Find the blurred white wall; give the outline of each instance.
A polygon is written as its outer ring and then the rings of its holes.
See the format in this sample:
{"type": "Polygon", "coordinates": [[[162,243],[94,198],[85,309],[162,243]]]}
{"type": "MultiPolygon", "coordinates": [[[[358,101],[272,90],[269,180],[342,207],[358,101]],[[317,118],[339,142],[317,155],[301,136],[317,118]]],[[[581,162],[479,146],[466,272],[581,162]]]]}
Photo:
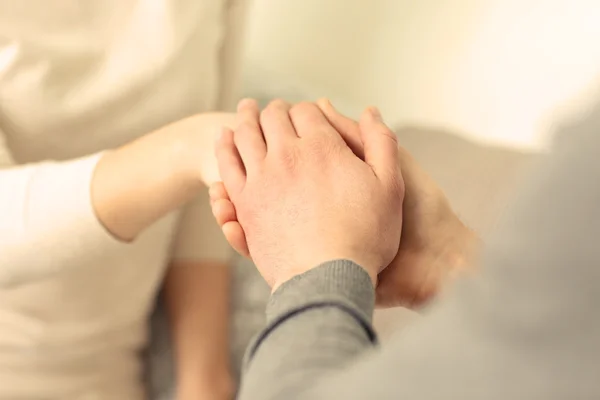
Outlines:
{"type": "Polygon", "coordinates": [[[544,145],[544,138],[555,118],[577,105],[585,104],[592,98],[600,71],[600,0],[281,0],[254,0],[247,58],[247,74],[255,87],[270,87],[277,91],[283,85],[306,90],[310,97],[328,96],[345,104],[345,110],[354,114],[364,106],[372,104],[379,106],[390,124],[415,124],[444,128],[482,141],[537,148],[544,145]]]}

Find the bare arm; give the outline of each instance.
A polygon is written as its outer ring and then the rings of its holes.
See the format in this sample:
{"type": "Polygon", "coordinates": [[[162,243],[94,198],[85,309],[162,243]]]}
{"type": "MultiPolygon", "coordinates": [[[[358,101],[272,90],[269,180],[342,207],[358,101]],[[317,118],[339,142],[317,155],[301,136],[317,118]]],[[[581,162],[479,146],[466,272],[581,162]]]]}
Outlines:
{"type": "Polygon", "coordinates": [[[116,150],[62,162],[49,161],[15,166],[0,136],[2,167],[0,171],[0,208],[3,214],[0,220],[0,286],[13,285],[42,278],[71,266],[75,268],[85,264],[78,261],[84,258],[98,257],[114,247],[124,245],[116,238],[127,241],[134,239],[142,230],[159,218],[193,198],[200,191],[206,167],[214,157],[212,153],[213,134],[204,127],[217,116],[222,119],[222,114],[206,114],[191,117],[151,133],[116,150]]]}
{"type": "Polygon", "coordinates": [[[91,185],[92,201],[98,218],[110,233],[122,240],[132,240],[149,225],[164,215],[178,208],[195,197],[203,186],[203,180],[213,164],[212,143],[220,127],[215,121],[224,121],[220,114],[200,114],[175,123],[156,131],[112,152],[107,152],[98,162],[91,185]]]}

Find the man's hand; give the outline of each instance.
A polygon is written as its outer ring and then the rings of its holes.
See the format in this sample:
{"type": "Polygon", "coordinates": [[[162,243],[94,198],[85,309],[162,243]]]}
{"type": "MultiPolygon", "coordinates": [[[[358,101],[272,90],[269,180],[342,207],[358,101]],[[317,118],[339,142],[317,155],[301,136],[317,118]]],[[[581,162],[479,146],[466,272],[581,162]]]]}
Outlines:
{"type": "Polygon", "coordinates": [[[393,133],[382,124],[375,109],[367,111],[361,120],[361,138],[364,148],[365,162],[356,157],[317,106],[307,102],[291,107],[283,101],[274,101],[260,114],[256,101],[244,100],[238,107],[239,125],[235,132],[225,128],[216,145],[216,151],[220,174],[245,237],[250,256],[269,285],[274,289],[287,280],[327,261],[338,259],[350,259],[365,268],[375,284],[379,272],[392,261],[398,250],[402,223],[401,209],[404,189],[398,162],[397,142],[393,133]]]}
{"type": "MultiPolygon", "coordinates": [[[[434,180],[425,172],[407,150],[398,146],[399,160],[406,190],[402,210],[395,211],[403,213],[403,229],[399,252],[388,268],[381,272],[377,289],[377,303],[379,307],[405,306],[411,308],[422,306],[442,291],[449,278],[468,268],[473,260],[473,254],[478,243],[476,235],[464,225],[452,209],[444,193],[434,180]]],[[[331,123],[340,133],[357,154],[361,155],[362,149],[360,138],[362,126],[338,113],[329,101],[322,100],[317,103],[331,123]]]]}
{"type": "MultiPolygon", "coordinates": [[[[398,253],[388,268],[380,273],[377,291],[377,304],[381,307],[403,306],[410,307],[418,307],[429,301],[439,293],[443,287],[447,277],[468,269],[479,242],[476,235],[463,224],[453,211],[443,192],[435,182],[418,164],[406,149],[399,147],[399,161],[405,185],[405,196],[402,210],[398,209],[393,213],[403,213],[403,224],[402,239],[398,253]]],[[[235,210],[222,183],[215,183],[210,188],[212,211],[231,245],[241,254],[249,257],[247,246],[243,230],[237,222],[235,210]]],[[[328,101],[322,100],[317,103],[330,122],[359,157],[364,157],[359,124],[337,112],[328,101]]]]}

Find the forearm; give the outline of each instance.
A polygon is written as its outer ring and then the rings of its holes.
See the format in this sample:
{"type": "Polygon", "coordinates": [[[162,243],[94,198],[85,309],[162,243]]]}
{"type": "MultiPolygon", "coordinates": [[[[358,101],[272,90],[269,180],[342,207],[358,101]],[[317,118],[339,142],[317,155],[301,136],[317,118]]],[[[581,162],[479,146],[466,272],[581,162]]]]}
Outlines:
{"type": "Polygon", "coordinates": [[[233,123],[234,116],[230,114],[205,114],[192,117],[155,131],[127,145],[105,154],[96,167],[91,187],[93,206],[99,219],[109,232],[123,240],[132,240],[144,229],[164,215],[178,208],[194,197],[203,186],[203,181],[215,179],[216,163],[213,153],[214,138],[222,127],[233,123]]]}
{"type": "Polygon", "coordinates": [[[360,266],[347,261],[336,261],[322,265],[286,282],[273,294],[267,309],[268,325],[249,348],[246,355],[245,370],[240,391],[240,399],[279,399],[302,398],[302,391],[311,389],[321,379],[345,367],[374,346],[376,339],[371,324],[374,302],[374,292],[370,277],[360,266]]]}
{"type": "Polygon", "coordinates": [[[222,398],[228,398],[233,390],[233,383],[230,379],[229,356],[229,301],[230,267],[224,262],[204,262],[174,261],[168,271],[165,286],[165,295],[173,341],[177,383],[177,399],[182,400],[203,398],[208,394],[222,394],[222,398]]]}

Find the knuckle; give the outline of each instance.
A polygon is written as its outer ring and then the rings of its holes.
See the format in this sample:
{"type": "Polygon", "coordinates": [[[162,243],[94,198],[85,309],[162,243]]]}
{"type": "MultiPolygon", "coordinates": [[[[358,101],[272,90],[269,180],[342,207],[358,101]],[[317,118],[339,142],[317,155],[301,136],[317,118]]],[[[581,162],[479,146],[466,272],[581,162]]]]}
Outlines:
{"type": "Polygon", "coordinates": [[[398,139],[396,135],[389,127],[382,123],[381,122],[378,128],[378,133],[382,136],[389,138],[390,140],[396,144],[398,143],[398,139]]]}
{"type": "Polygon", "coordinates": [[[300,156],[298,151],[294,148],[289,148],[284,150],[279,153],[279,161],[283,170],[288,171],[292,171],[296,169],[300,161],[300,156]]]}
{"type": "Polygon", "coordinates": [[[392,178],[389,181],[389,192],[391,197],[393,201],[399,201],[404,198],[405,192],[405,186],[404,181],[401,175],[396,171],[391,171],[392,178]]]}
{"type": "Polygon", "coordinates": [[[315,163],[322,167],[323,167],[336,157],[339,152],[339,147],[337,143],[331,140],[325,135],[315,135],[315,137],[308,140],[303,144],[305,147],[306,157],[309,159],[311,163],[315,163]]]}
{"type": "Polygon", "coordinates": [[[291,107],[290,112],[291,116],[300,118],[309,116],[313,115],[317,112],[321,112],[315,104],[308,102],[301,102],[291,107]]]}

